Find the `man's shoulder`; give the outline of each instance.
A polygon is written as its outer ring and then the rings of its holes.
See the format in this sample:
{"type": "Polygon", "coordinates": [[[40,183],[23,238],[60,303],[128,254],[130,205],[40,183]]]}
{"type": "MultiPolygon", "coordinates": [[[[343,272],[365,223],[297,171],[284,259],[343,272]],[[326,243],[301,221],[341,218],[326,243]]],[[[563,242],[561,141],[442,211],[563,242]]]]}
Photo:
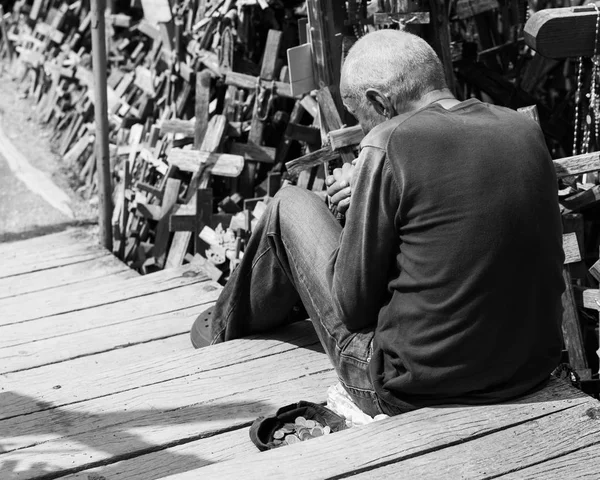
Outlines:
{"type": "MultiPolygon", "coordinates": [[[[501,125],[508,126],[523,133],[530,131],[534,132],[539,130],[539,126],[525,115],[511,109],[495,105],[485,103],[475,99],[469,99],[448,110],[438,105],[430,105],[418,110],[399,115],[378,125],[365,136],[361,143],[361,148],[370,147],[378,148],[387,151],[392,136],[396,141],[402,137],[409,142],[420,133],[425,132],[432,138],[444,131],[444,126],[454,122],[454,126],[458,125],[454,120],[467,116],[471,121],[480,124],[488,124],[492,127],[501,125]]],[[[468,123],[464,123],[464,128],[468,128],[468,123]]]]}
{"type": "Polygon", "coordinates": [[[406,122],[415,112],[410,112],[406,114],[399,115],[380,124],[375,127],[365,136],[361,142],[361,148],[371,147],[383,150],[386,150],[390,139],[402,124],[406,122]]]}

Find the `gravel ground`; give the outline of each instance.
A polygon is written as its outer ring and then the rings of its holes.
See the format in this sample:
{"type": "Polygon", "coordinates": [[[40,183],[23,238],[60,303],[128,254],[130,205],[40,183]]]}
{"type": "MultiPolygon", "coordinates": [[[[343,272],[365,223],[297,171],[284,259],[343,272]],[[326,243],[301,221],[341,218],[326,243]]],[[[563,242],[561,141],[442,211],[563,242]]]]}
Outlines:
{"type": "Polygon", "coordinates": [[[29,163],[46,174],[59,187],[72,199],[70,206],[76,218],[71,219],[53,207],[14,176],[9,167],[6,159],[0,156],[0,242],[14,241],[63,230],[69,226],[97,224],[97,209],[73,190],[78,186],[71,180],[74,176],[62,162],[61,157],[51,151],[52,130],[37,122],[35,103],[26,97],[26,82],[18,83],[21,78],[15,78],[15,72],[0,62],[0,127],[17,149],[28,159],[29,163]]]}

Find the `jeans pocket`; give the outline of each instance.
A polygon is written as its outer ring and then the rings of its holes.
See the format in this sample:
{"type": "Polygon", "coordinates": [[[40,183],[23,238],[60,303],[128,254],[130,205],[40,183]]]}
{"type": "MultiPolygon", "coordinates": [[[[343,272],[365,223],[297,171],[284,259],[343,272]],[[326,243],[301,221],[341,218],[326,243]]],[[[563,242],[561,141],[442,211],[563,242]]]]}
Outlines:
{"type": "Polygon", "coordinates": [[[341,348],[341,356],[355,363],[366,365],[370,362],[372,355],[372,345],[374,334],[373,330],[366,332],[358,332],[349,336],[347,340],[341,348]]]}

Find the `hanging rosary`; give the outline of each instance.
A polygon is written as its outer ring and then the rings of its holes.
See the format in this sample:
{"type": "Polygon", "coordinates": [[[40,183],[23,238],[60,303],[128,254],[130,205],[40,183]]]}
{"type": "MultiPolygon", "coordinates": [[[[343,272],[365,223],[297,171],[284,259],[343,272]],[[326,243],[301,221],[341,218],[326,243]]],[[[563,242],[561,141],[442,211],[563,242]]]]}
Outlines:
{"type": "MultiPolygon", "coordinates": [[[[594,7],[596,14],[595,39],[594,46],[594,54],[592,58],[592,67],[590,91],[586,96],[589,100],[589,105],[586,117],[586,121],[583,127],[583,132],[580,153],[588,153],[590,145],[592,127],[594,131],[594,139],[597,144],[599,139],[600,127],[600,96],[597,90],[600,71],[600,56],[598,53],[598,39],[600,27],[600,8],[595,4],[589,4],[594,7]]],[[[579,57],[579,61],[577,75],[577,89],[575,95],[574,129],[573,142],[573,155],[577,155],[578,151],[578,141],[580,120],[581,110],[580,106],[582,97],[583,81],[583,57],[579,57]]]]}
{"type": "Polygon", "coordinates": [[[365,35],[364,28],[366,21],[367,0],[346,0],[345,5],[347,18],[346,23],[352,26],[356,38],[360,38],[365,35]]]}

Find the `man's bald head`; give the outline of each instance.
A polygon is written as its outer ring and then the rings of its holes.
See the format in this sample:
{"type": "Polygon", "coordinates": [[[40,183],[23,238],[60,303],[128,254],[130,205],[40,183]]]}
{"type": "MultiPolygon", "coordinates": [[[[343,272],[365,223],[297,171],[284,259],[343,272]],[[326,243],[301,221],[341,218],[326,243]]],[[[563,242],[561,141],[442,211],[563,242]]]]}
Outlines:
{"type": "Polygon", "coordinates": [[[351,105],[357,117],[372,109],[367,98],[367,90],[375,89],[392,99],[397,107],[398,112],[404,111],[421,99],[426,93],[447,88],[443,67],[435,52],[426,41],[415,35],[397,30],[380,30],[364,36],[350,49],[342,68],[340,88],[345,103],[351,105]]]}

